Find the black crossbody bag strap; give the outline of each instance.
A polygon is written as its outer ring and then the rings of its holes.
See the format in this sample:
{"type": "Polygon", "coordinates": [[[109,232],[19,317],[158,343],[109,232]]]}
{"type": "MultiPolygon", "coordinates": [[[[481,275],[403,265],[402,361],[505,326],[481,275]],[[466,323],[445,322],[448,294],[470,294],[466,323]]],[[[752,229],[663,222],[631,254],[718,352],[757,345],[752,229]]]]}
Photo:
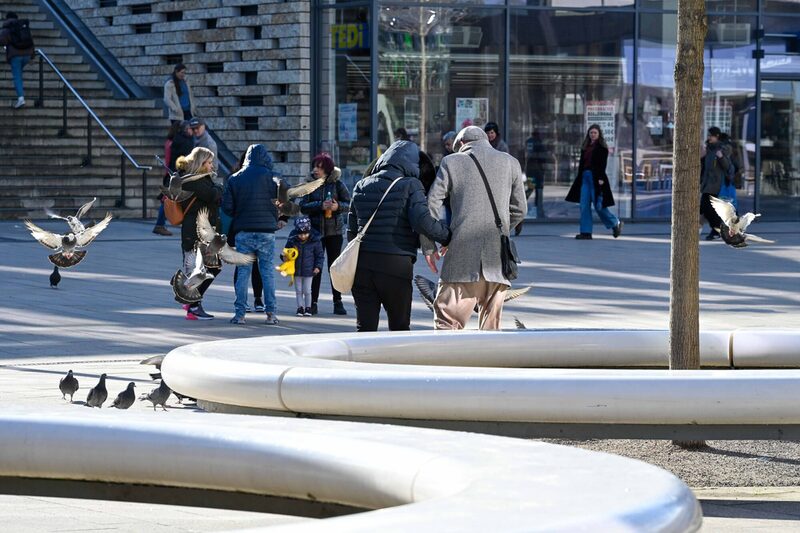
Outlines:
{"type": "Polygon", "coordinates": [[[493,196],[492,192],[489,185],[488,180],[486,176],[482,167],[473,153],[469,153],[469,155],[472,159],[476,166],[483,180],[490,201],[494,216],[496,225],[502,235],[502,224],[493,196]]]}

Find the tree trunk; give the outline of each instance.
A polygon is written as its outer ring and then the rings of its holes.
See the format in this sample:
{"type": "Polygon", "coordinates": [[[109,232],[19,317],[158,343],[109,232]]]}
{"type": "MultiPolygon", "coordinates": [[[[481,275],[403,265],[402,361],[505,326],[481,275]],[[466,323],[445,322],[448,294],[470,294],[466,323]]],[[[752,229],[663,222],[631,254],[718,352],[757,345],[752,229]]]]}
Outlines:
{"type": "MultiPolygon", "coordinates": [[[[678,29],[676,62],[674,71],[675,89],[675,122],[674,137],[670,285],[670,369],[699,369],[699,209],[700,155],[703,75],[704,71],[703,55],[707,26],[704,0],[678,0],[678,29]]],[[[687,448],[702,447],[703,441],[673,442],[687,448]]]]}

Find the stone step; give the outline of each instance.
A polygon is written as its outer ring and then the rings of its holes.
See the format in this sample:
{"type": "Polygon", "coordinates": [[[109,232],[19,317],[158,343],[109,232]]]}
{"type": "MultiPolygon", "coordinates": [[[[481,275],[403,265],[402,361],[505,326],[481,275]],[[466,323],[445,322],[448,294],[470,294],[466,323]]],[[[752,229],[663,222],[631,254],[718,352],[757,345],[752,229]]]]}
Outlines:
{"type": "MultiPolygon", "coordinates": [[[[146,114],[132,118],[118,116],[109,116],[103,111],[103,116],[99,117],[102,122],[112,133],[124,129],[136,128],[141,134],[146,131],[150,134],[166,133],[168,126],[160,114],[146,114]]],[[[49,128],[61,128],[63,120],[63,114],[54,115],[51,111],[50,115],[43,114],[36,116],[24,115],[20,114],[4,116],[0,112],[0,117],[3,117],[3,125],[7,128],[32,128],[36,127],[49,128]]],[[[82,107],[81,109],[68,110],[67,117],[68,126],[85,128],[88,112],[82,107]]],[[[92,127],[100,128],[96,125],[92,127]]]]}

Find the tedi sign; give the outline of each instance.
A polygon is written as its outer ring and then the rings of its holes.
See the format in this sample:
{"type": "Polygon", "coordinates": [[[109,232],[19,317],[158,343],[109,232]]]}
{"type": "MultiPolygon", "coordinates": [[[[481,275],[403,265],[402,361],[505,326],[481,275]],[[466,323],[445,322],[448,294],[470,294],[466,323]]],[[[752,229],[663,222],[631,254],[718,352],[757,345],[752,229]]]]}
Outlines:
{"type": "Polygon", "coordinates": [[[347,24],[337,24],[331,26],[331,45],[333,49],[340,50],[363,49],[369,48],[369,33],[367,24],[363,23],[349,23],[347,24]]]}

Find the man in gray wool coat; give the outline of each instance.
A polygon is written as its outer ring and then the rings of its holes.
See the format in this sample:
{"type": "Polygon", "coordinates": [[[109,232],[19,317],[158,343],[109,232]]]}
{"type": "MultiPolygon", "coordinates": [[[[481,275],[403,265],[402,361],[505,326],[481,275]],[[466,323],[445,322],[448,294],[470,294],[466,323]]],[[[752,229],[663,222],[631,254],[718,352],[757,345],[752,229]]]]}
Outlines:
{"type": "Polygon", "coordinates": [[[423,252],[431,269],[436,273],[436,262],[441,255],[443,259],[437,295],[434,303],[435,329],[463,329],[469,320],[474,307],[478,305],[480,330],[499,330],[505,293],[512,283],[503,276],[500,255],[500,236],[486,188],[478,168],[469,154],[474,154],[486,174],[502,225],[502,232],[509,236],[509,231],[524,219],[527,209],[523,174],[517,159],[492,147],[485,132],[480,127],[470,126],[461,130],[454,141],[454,153],[444,158],[428,196],[428,206],[434,218],[448,221],[453,235],[448,247],[436,252],[433,244],[423,238],[423,252]]]}

